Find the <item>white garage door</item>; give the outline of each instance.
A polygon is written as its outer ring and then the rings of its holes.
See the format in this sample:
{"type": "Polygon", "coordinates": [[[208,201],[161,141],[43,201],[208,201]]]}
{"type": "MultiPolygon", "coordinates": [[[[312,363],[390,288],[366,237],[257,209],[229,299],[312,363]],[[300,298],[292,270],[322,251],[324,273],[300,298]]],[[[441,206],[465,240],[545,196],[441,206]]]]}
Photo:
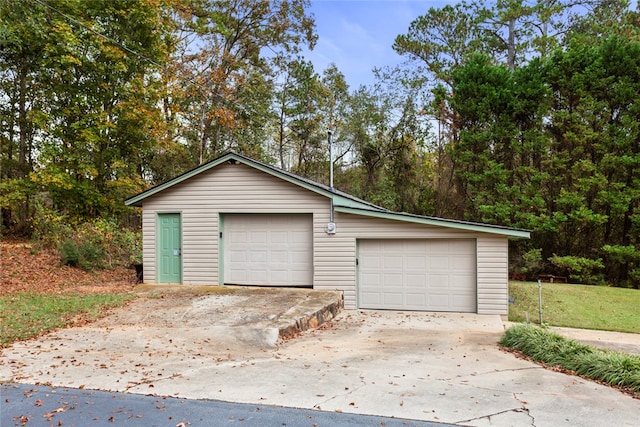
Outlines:
{"type": "Polygon", "coordinates": [[[224,250],[224,284],[270,286],[312,286],[312,215],[238,215],[225,215],[223,219],[224,230],[223,234],[224,250]]]}
{"type": "Polygon", "coordinates": [[[360,308],[462,312],[476,312],[476,259],[475,240],[449,239],[423,239],[419,240],[360,240],[358,247],[358,295],[360,308]]]}

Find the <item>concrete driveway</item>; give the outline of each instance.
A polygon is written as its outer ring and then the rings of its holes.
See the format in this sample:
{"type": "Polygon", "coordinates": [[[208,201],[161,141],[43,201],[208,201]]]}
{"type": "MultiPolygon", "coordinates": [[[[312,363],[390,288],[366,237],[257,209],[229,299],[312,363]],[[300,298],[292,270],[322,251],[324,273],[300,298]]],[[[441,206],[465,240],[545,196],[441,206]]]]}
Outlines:
{"type": "Polygon", "coordinates": [[[496,344],[504,330],[499,316],[378,311],[344,311],[328,324],[302,333],[273,347],[260,338],[254,341],[251,323],[279,319],[277,312],[294,310],[293,306],[277,310],[263,303],[263,318],[237,321],[248,301],[236,295],[203,295],[179,301],[168,295],[163,298],[141,299],[94,324],[60,331],[34,341],[19,343],[3,351],[0,360],[0,382],[8,381],[193,398],[206,398],[237,402],[378,415],[473,426],[627,426],[638,425],[640,402],[613,389],[576,377],[550,371],[500,350],[496,344]]]}

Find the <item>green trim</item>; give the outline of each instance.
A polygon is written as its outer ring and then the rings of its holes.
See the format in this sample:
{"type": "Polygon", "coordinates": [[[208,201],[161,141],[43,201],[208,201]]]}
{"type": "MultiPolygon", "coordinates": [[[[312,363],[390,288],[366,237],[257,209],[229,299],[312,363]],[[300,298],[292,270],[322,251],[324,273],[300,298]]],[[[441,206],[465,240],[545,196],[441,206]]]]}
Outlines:
{"type": "Polygon", "coordinates": [[[219,280],[219,284],[220,286],[224,285],[224,271],[225,269],[224,265],[225,258],[224,254],[225,248],[224,222],[224,214],[218,212],[218,258],[219,280]],[[222,234],[222,238],[220,238],[220,234],[222,234]]]}
{"type": "Polygon", "coordinates": [[[356,303],[356,309],[360,309],[360,292],[361,288],[360,277],[360,241],[363,239],[355,238],[355,260],[354,258],[355,265],[355,270],[356,277],[355,275],[356,289],[355,295],[356,303]]]}
{"type": "Polygon", "coordinates": [[[345,213],[385,219],[415,223],[434,226],[450,228],[475,232],[495,234],[516,238],[530,239],[530,231],[526,230],[505,227],[460,221],[429,217],[425,217],[403,213],[398,213],[387,211],[377,211],[366,209],[360,209],[347,206],[335,206],[335,211],[345,213]]]}
{"type": "MultiPolygon", "coordinates": [[[[474,279],[475,289],[475,309],[474,313],[479,313],[479,303],[480,305],[479,297],[478,274],[478,239],[476,238],[472,240],[474,240],[474,245],[475,253],[474,251],[475,269],[475,275],[474,279]]],[[[507,245],[507,269],[508,271],[509,260],[509,256],[508,243],[507,245]]],[[[506,285],[508,294],[508,281],[506,285]]]]}

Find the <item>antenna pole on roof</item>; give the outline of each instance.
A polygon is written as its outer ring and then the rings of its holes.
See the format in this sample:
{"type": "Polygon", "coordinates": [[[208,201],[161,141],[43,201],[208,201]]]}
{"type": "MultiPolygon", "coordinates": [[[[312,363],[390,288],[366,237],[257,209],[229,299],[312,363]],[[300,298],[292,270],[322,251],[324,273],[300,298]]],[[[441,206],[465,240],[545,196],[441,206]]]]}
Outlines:
{"type": "Polygon", "coordinates": [[[333,182],[333,158],[332,141],[331,136],[332,138],[332,132],[333,131],[329,130],[327,131],[328,135],[329,154],[330,172],[330,181],[329,186],[332,191],[334,187],[333,182]]]}

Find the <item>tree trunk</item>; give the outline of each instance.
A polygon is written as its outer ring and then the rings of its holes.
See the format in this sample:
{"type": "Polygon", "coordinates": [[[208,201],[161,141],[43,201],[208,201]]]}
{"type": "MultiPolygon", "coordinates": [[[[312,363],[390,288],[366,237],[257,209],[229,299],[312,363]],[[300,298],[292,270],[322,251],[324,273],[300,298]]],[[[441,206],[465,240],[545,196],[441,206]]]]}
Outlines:
{"type": "Polygon", "coordinates": [[[515,25],[516,23],[514,18],[509,19],[508,32],[509,30],[508,37],[508,46],[507,61],[509,70],[514,71],[515,69],[515,54],[516,56],[515,47],[515,25]]]}

